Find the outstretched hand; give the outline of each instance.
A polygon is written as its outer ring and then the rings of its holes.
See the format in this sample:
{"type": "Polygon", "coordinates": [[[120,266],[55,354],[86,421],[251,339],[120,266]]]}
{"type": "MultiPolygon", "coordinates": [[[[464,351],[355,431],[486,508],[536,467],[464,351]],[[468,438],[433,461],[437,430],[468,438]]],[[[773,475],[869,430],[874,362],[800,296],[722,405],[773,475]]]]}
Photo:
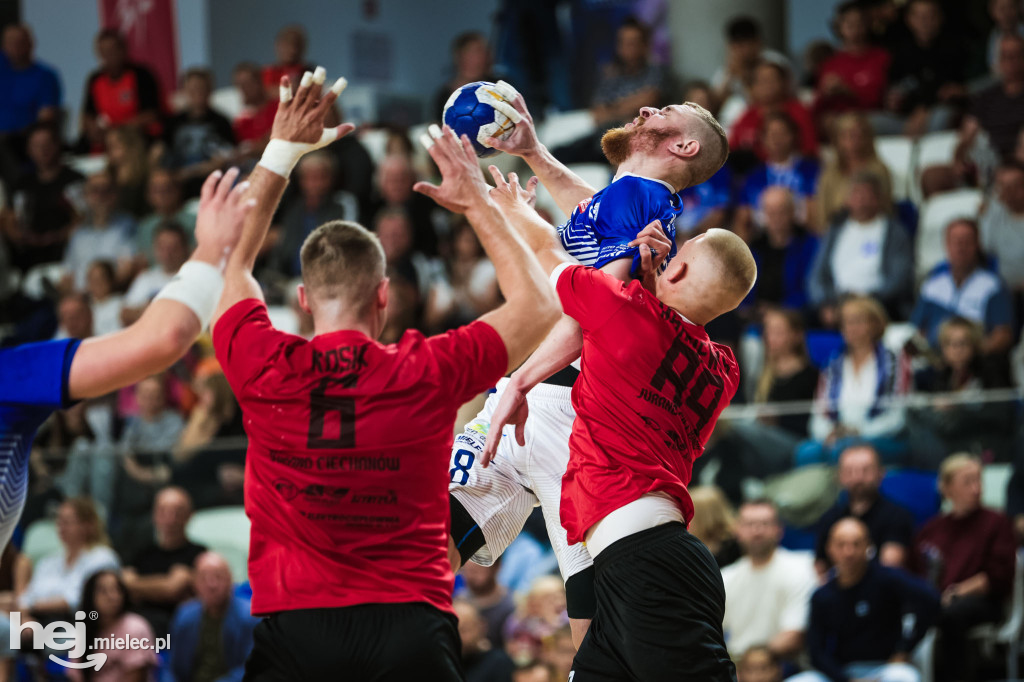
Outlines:
{"type": "Polygon", "coordinates": [[[436,125],[431,125],[428,130],[429,134],[422,135],[420,140],[440,170],[442,177],[441,185],[436,185],[422,181],[415,184],[412,189],[431,198],[441,206],[451,211],[463,214],[473,206],[487,199],[489,188],[479,167],[479,161],[468,137],[457,138],[453,130],[446,125],[443,130],[436,125]]]}
{"type": "Polygon", "coordinates": [[[498,81],[496,85],[497,90],[511,105],[515,117],[505,110],[501,109],[515,123],[515,127],[509,137],[503,140],[495,137],[489,138],[483,143],[493,148],[513,155],[522,157],[537,151],[540,146],[532,116],[527,109],[524,98],[514,87],[504,81],[498,81]]]}
{"type": "Polygon", "coordinates": [[[231,168],[225,174],[218,170],[209,175],[202,186],[195,230],[197,245],[197,257],[215,263],[220,263],[239,241],[245,217],[256,203],[255,198],[242,199],[250,185],[247,181],[234,185],[240,173],[237,168],[231,168]]]}
{"type": "Polygon", "coordinates": [[[535,207],[536,201],[536,190],[540,177],[534,176],[529,179],[525,188],[520,185],[518,175],[513,172],[509,173],[507,180],[499,169],[492,164],[488,169],[494,179],[495,187],[489,190],[489,195],[501,208],[511,209],[517,205],[535,207]]]}
{"type": "Polygon", "coordinates": [[[529,413],[529,408],[525,393],[517,387],[515,381],[510,381],[506,386],[492,415],[484,448],[480,458],[481,465],[485,468],[492,462],[503,435],[503,429],[508,424],[515,424],[515,436],[517,443],[521,446],[525,446],[525,426],[529,413]]]}
{"type": "Polygon", "coordinates": [[[280,83],[280,102],[272,125],[271,138],[288,142],[310,145],[306,151],[320,148],[352,132],[356,127],[348,122],[332,128],[324,128],[324,121],[337,98],[347,85],[346,78],[340,78],[325,92],[321,91],[327,74],[323,67],[318,66],[314,72],[304,72],[298,88],[293,95],[291,80],[286,76],[282,77],[280,83]]]}

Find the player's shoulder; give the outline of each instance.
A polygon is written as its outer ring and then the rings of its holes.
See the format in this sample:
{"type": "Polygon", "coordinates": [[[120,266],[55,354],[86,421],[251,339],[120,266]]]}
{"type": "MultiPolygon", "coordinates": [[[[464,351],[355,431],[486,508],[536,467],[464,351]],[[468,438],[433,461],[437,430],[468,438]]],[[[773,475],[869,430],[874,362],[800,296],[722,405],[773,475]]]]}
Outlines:
{"type": "Polygon", "coordinates": [[[56,409],[66,406],[69,401],[67,386],[71,364],[82,342],[77,339],[64,339],[26,344],[0,350],[0,403],[25,407],[46,407],[56,409]]]}
{"type": "Polygon", "coordinates": [[[639,200],[668,201],[676,192],[674,188],[664,181],[656,179],[629,173],[623,173],[618,176],[605,188],[600,193],[605,198],[635,201],[639,200]]]}

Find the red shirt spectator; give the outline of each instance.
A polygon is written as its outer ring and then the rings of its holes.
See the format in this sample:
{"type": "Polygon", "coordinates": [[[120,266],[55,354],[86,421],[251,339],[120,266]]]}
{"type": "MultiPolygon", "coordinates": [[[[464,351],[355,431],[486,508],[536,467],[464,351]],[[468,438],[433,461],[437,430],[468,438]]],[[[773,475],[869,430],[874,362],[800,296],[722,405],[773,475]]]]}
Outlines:
{"type": "Polygon", "coordinates": [[[775,112],[784,112],[795,122],[799,132],[800,153],[812,157],[817,155],[817,138],[813,119],[803,104],[792,95],[790,84],[790,74],[786,67],[774,61],[764,60],[756,67],[750,92],[751,104],[734,125],[730,133],[730,148],[734,151],[745,150],[752,151],[762,162],[768,158],[761,144],[761,130],[766,115],[775,112]]]}
{"type": "Polygon", "coordinates": [[[315,68],[305,62],[305,55],[307,44],[307,39],[304,29],[296,24],[282,28],[275,40],[275,52],[277,59],[276,63],[264,67],[262,71],[262,80],[267,92],[272,98],[277,99],[279,92],[278,88],[281,77],[287,75],[292,83],[293,89],[297,88],[303,72],[308,71],[312,72],[315,68]]]}
{"type": "Polygon", "coordinates": [[[865,9],[855,0],[842,3],[837,10],[835,27],[842,41],[841,49],[823,64],[819,78],[819,90],[816,108],[823,111],[866,110],[881,109],[888,84],[888,73],[891,57],[886,50],[871,46],[868,19],[865,9]]]}

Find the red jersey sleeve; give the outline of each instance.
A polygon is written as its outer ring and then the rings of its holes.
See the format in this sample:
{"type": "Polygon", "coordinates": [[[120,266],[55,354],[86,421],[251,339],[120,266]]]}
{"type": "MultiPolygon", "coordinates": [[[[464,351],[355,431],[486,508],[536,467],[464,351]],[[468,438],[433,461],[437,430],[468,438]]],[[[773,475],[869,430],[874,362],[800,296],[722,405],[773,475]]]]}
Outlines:
{"type": "Polygon", "coordinates": [[[237,303],[226,311],[217,322],[213,330],[213,343],[216,357],[236,394],[240,397],[246,386],[258,379],[281,355],[283,350],[295,342],[298,338],[275,329],[271,324],[265,304],[257,299],[246,299],[237,303]]]}
{"type": "Polygon", "coordinates": [[[426,339],[426,343],[439,367],[443,379],[459,403],[463,403],[495,385],[508,369],[508,354],[503,340],[496,330],[487,323],[477,320],[465,326],[426,339]]]}
{"type": "Polygon", "coordinates": [[[551,278],[561,302],[564,313],[576,320],[584,330],[596,330],[615,314],[630,298],[630,292],[627,284],[594,268],[580,265],[561,264],[552,271],[551,278]]]}

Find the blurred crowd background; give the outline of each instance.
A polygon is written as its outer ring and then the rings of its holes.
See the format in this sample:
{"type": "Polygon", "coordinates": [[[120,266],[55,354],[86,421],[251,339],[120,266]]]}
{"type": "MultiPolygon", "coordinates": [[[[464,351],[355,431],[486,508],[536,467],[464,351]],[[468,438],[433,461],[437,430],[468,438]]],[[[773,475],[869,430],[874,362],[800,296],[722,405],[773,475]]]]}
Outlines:
{"type": "MultiPolygon", "coordinates": [[[[729,164],[707,183],[683,191],[685,210],[675,225],[680,242],[714,226],[732,229],[747,240],[759,264],[759,283],[740,309],[708,327],[713,338],[734,347],[743,367],[743,386],[695,468],[693,527],[719,558],[727,588],[726,634],[743,682],[780,680],[785,676],[866,677],[850,665],[892,663],[878,679],[1003,679],[1015,672],[1024,606],[1017,547],[1024,541],[1024,446],[1018,385],[1024,370],[1024,9],[1020,0],[861,0],[833,3],[828,25],[797,54],[769,38],[762,16],[735,12],[707,25],[697,13],[685,20],[719,42],[725,59],[704,73],[679,72],[678,8],[669,0],[605,0],[601,2],[497,2],[490,21],[454,36],[429,97],[372,97],[374,69],[392,68],[382,47],[380,63],[361,63],[333,118],[359,122],[358,132],[300,162],[256,267],[276,326],[309,337],[313,325],[296,304],[299,245],[315,226],[332,219],[358,220],[376,232],[387,254],[392,293],[385,343],[414,328],[433,334],[467,322],[500,304],[494,269],[467,223],[411,190],[437,171],[414,142],[458,86],[504,78],[525,94],[542,142],[597,188],[614,178],[598,144],[603,131],[633,119],[639,108],[692,100],[714,112],[730,134],[729,164]]],[[[219,83],[208,65],[189,66],[172,83],[139,58],[118,28],[103,28],[77,59],[94,70],[73,87],[34,45],[35,26],[13,20],[3,27],[0,65],[0,344],[105,334],[133,322],[191,252],[199,183],[215,168],[252,169],[269,137],[280,80],[326,62],[304,26],[281,23],[276,35],[250,37],[252,55],[274,53],[274,61],[241,61],[219,83]]],[[[0,613],[22,610],[44,622],[65,619],[78,608],[99,611],[99,632],[173,634],[171,652],[160,657],[114,652],[107,679],[237,680],[252,638],[245,579],[247,525],[242,508],[246,442],[241,415],[206,338],[169,372],[55,415],[41,431],[31,458],[31,490],[18,539],[0,561],[0,613]]],[[[468,564],[456,584],[468,680],[565,680],[573,652],[557,565],[538,517],[494,568],[468,564]]],[[[0,630],[0,680],[64,675],[43,659],[5,651],[0,630]]],[[[566,220],[542,188],[537,207],[554,226],[566,220]]],[[[502,155],[494,163],[529,176],[520,160],[502,155]]]]}

